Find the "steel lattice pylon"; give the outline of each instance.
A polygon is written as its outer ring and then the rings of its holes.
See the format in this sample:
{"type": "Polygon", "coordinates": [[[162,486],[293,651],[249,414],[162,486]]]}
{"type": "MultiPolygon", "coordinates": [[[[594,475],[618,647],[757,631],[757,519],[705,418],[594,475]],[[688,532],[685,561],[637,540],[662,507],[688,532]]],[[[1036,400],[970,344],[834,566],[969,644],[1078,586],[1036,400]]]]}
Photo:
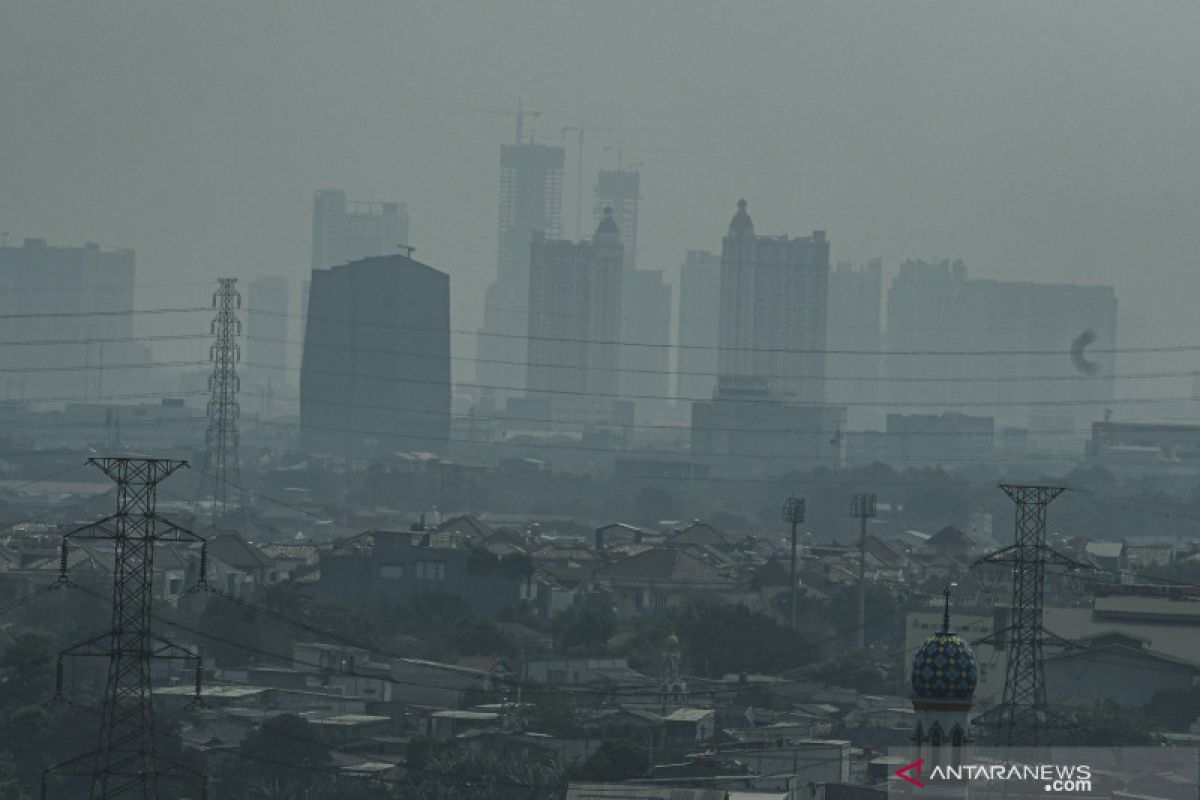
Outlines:
{"type": "Polygon", "coordinates": [[[993,643],[1007,643],[1006,675],[1002,702],[991,714],[997,742],[1007,746],[1035,746],[1043,744],[1050,717],[1046,694],[1043,665],[1043,645],[1048,641],[1054,644],[1069,645],[1043,628],[1043,594],[1047,567],[1077,568],[1082,566],[1046,545],[1046,522],[1048,506],[1066,487],[1029,485],[1001,485],[1001,489],[1015,502],[1015,543],[983,558],[978,563],[1008,565],[1012,571],[1012,594],[1009,627],[990,636],[993,643]]]}
{"type": "Polygon", "coordinates": [[[205,440],[205,456],[201,474],[199,499],[210,498],[212,503],[212,520],[214,524],[227,513],[230,486],[234,486],[241,495],[238,424],[240,409],[237,397],[241,389],[235,366],[240,360],[240,348],[235,339],[241,335],[241,324],[236,311],[241,308],[241,296],[236,287],[237,278],[220,278],[218,290],[213,294],[213,306],[218,310],[211,327],[215,340],[209,352],[214,367],[208,383],[210,395],[207,407],[208,425],[205,440]]]}
{"type": "Polygon", "coordinates": [[[46,798],[47,780],[54,775],[91,778],[91,799],[126,797],[156,798],[159,775],[195,772],[156,753],[150,670],[151,659],[195,660],[197,681],[200,673],[198,655],[151,632],[154,543],[159,540],[204,542],[200,537],[159,517],[155,511],[157,483],[187,464],[183,461],[159,459],[104,458],[88,460],[117,483],[118,508],[115,514],[65,535],[63,542],[63,580],[66,580],[67,548],[71,540],[94,539],[112,541],[114,558],[111,630],[66,649],[59,655],[58,694],[61,698],[63,656],[92,656],[109,658],[98,749],[46,770],[41,795],[46,798]]]}

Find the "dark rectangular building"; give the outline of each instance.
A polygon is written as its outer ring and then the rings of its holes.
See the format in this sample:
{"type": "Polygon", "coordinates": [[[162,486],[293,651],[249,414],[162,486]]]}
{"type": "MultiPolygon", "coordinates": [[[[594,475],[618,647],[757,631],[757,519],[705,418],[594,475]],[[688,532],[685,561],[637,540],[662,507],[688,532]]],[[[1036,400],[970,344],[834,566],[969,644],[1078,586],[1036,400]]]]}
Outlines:
{"type": "Polygon", "coordinates": [[[312,272],[300,388],[302,441],[311,452],[359,456],[388,454],[400,451],[444,453],[449,434],[451,394],[450,363],[449,275],[408,257],[397,255],[366,259],[312,272]]]}

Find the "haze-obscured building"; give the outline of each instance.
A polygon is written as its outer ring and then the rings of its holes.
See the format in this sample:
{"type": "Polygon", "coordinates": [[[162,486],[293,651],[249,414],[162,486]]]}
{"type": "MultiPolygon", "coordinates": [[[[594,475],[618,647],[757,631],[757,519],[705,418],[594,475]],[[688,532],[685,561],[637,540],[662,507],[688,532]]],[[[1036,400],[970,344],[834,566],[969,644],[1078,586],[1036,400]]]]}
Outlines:
{"type": "Polygon", "coordinates": [[[269,417],[290,411],[295,402],[288,399],[293,393],[288,352],[289,302],[289,282],[285,276],[265,276],[248,281],[247,289],[246,314],[246,361],[243,368],[241,408],[269,417]]]}
{"type": "Polygon", "coordinates": [[[620,390],[622,395],[633,403],[639,421],[651,424],[661,424],[669,419],[671,320],[672,290],[661,271],[625,269],[622,280],[622,301],[620,369],[620,390]]]}
{"type": "Polygon", "coordinates": [[[564,157],[564,147],[519,141],[501,148],[501,171],[499,208],[497,279],[486,289],[483,326],[480,331],[477,350],[476,382],[481,385],[481,391],[495,402],[519,393],[526,380],[527,343],[525,339],[529,326],[529,301],[531,242],[535,233],[543,235],[547,240],[558,240],[561,235],[561,210],[564,157]]]}
{"type": "Polygon", "coordinates": [[[340,190],[320,190],[315,193],[312,232],[312,269],[321,269],[371,257],[391,255],[409,244],[409,221],[405,204],[396,202],[347,201],[345,192],[340,190]]]}
{"type": "Polygon", "coordinates": [[[134,340],[134,288],[136,279],[135,252],[127,249],[107,250],[92,242],[80,247],[51,246],[41,238],[29,238],[19,247],[0,247],[0,343],[0,395],[3,399],[60,405],[64,402],[98,400],[129,393],[129,386],[146,387],[151,379],[149,348],[134,340]]]}
{"type": "Polygon", "coordinates": [[[544,399],[555,422],[612,422],[614,402],[618,396],[619,337],[622,308],[623,248],[611,211],[601,220],[591,241],[577,243],[534,235],[530,261],[528,342],[529,360],[527,397],[544,399]]]}
{"type": "Polygon", "coordinates": [[[899,469],[929,465],[939,465],[950,468],[971,464],[991,463],[994,455],[995,427],[992,417],[947,412],[940,414],[888,414],[886,419],[885,456],[883,460],[899,469]]]}
{"type": "Polygon", "coordinates": [[[1026,426],[1042,446],[1081,448],[1088,426],[1113,398],[1114,349],[1117,341],[1117,299],[1113,287],[969,279],[965,263],[905,261],[888,291],[888,356],[885,363],[890,401],[900,410],[912,413],[937,413],[946,409],[995,417],[997,426],[1026,426]],[[1086,334],[1091,341],[1073,358],[1071,349],[1086,334]]]}
{"type": "Polygon", "coordinates": [[[755,378],[764,381],[771,392],[795,401],[814,403],[825,400],[825,360],[830,246],[823,230],[806,237],[757,236],[744,200],[739,200],[737,212],[731,221],[722,245],[719,327],[720,350],[717,369],[721,377],[755,378]]]}
{"type": "Polygon", "coordinates": [[[826,381],[829,400],[848,406],[849,425],[857,430],[879,425],[884,416],[883,409],[876,405],[880,398],[880,374],[882,339],[882,262],[877,257],[860,266],[842,262],[830,273],[827,338],[826,381]]]}
{"type": "Polygon", "coordinates": [[[823,466],[840,466],[842,462],[842,434],[846,426],[846,407],[822,403],[805,403],[782,397],[770,391],[764,379],[722,376],[712,400],[691,403],[691,453],[696,460],[726,474],[738,474],[753,471],[774,474],[823,466]]]}
{"type": "Polygon", "coordinates": [[[715,388],[718,364],[719,324],[721,297],[721,259],[717,254],[707,251],[689,250],[680,271],[680,303],[677,332],[676,383],[676,394],[686,406],[687,399],[708,399],[715,388]]]}
{"type": "Polygon", "coordinates": [[[304,447],[312,452],[348,455],[390,454],[399,451],[444,453],[449,434],[451,394],[450,363],[449,275],[404,255],[392,255],[362,260],[312,272],[300,389],[301,434],[304,447]]]}

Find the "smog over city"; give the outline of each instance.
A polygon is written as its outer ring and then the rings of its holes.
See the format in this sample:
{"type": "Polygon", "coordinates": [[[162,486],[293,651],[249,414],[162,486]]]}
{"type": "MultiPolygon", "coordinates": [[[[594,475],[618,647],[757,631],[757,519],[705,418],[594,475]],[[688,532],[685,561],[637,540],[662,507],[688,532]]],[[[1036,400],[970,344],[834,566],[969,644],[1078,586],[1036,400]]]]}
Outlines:
{"type": "Polygon", "coordinates": [[[141,3],[5,0],[0,18],[0,800],[134,798],[193,800],[898,800],[902,798],[1187,798],[1200,796],[1200,275],[1200,5],[1181,2],[834,2],[566,0],[141,3]]]}

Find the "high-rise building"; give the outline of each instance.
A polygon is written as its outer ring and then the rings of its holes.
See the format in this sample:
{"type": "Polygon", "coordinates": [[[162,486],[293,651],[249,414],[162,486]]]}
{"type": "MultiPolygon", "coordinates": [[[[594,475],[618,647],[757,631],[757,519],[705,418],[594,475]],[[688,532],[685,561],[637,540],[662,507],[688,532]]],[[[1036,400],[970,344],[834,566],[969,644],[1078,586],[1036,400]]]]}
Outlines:
{"type": "Polygon", "coordinates": [[[398,451],[445,452],[449,433],[451,396],[450,359],[449,275],[406,256],[390,255],[312,271],[300,388],[301,433],[305,449],[316,452],[350,455],[389,454],[398,451]]]}
{"type": "Polygon", "coordinates": [[[620,234],[624,252],[624,263],[627,270],[636,269],[640,176],[636,170],[599,170],[594,196],[594,217],[596,224],[602,219],[604,209],[611,208],[620,234]]]}
{"type": "Polygon", "coordinates": [[[1029,427],[1042,447],[1074,450],[1086,437],[1089,423],[1103,416],[1104,405],[1113,399],[1114,350],[1117,338],[1117,299],[1113,287],[971,279],[962,261],[933,263],[906,261],[888,291],[887,327],[888,353],[885,363],[890,404],[900,410],[926,414],[948,411],[994,416],[998,426],[1029,427]],[[1082,363],[1070,354],[1076,342],[1083,342],[1082,363]]]}
{"type": "Polygon", "coordinates": [[[247,287],[246,318],[246,362],[242,384],[242,407],[267,417],[286,412],[288,405],[283,397],[292,394],[288,360],[289,282],[285,276],[265,276],[250,280],[247,287]]]}
{"type": "Polygon", "coordinates": [[[578,243],[533,236],[530,264],[528,341],[529,345],[528,397],[544,399],[554,420],[565,422],[613,422],[613,405],[618,393],[617,376],[622,295],[623,255],[618,230],[610,212],[601,220],[591,241],[578,243]]]}
{"type": "Polygon", "coordinates": [[[0,347],[0,397],[8,400],[53,403],[101,399],[128,392],[127,386],[146,386],[151,377],[149,373],[150,352],[146,346],[134,341],[135,253],[131,250],[106,250],[91,242],[82,247],[52,247],[43,239],[25,239],[21,247],[0,247],[0,341],[11,343],[0,347]],[[36,346],[17,342],[40,342],[36,346]]]}
{"type": "Polygon", "coordinates": [[[711,397],[716,385],[718,363],[720,291],[721,287],[721,258],[710,251],[689,250],[680,271],[680,289],[676,366],[677,376],[675,393],[685,405],[689,400],[706,399],[711,397]]]}
{"type": "Polygon", "coordinates": [[[622,277],[620,377],[620,393],[634,404],[637,420],[651,424],[664,424],[670,417],[669,390],[672,289],[660,271],[626,269],[622,277]]]}
{"type": "Polygon", "coordinates": [[[740,201],[723,242],[721,264],[718,371],[721,377],[763,380],[771,393],[802,402],[823,402],[825,395],[824,379],[830,245],[823,230],[806,237],[756,236],[745,199],[740,201]]]}
{"type": "Polygon", "coordinates": [[[882,265],[880,259],[872,259],[860,268],[843,261],[830,273],[827,330],[826,384],[829,400],[848,406],[848,426],[860,429],[879,425],[885,417],[877,404],[879,398],[880,354],[882,343],[882,265]]]}
{"type": "Polygon", "coordinates": [[[536,233],[556,241],[561,235],[561,218],[564,147],[519,141],[511,145],[502,145],[499,215],[497,279],[486,290],[483,325],[478,340],[476,378],[486,393],[496,400],[519,393],[526,380],[525,362],[529,353],[525,340],[529,324],[529,277],[532,237],[536,233]]]}
{"type": "Polygon", "coordinates": [[[322,269],[369,257],[390,255],[409,244],[409,222],[406,207],[403,203],[387,202],[347,201],[345,193],[339,190],[320,190],[315,193],[312,232],[312,269],[322,269]]]}

